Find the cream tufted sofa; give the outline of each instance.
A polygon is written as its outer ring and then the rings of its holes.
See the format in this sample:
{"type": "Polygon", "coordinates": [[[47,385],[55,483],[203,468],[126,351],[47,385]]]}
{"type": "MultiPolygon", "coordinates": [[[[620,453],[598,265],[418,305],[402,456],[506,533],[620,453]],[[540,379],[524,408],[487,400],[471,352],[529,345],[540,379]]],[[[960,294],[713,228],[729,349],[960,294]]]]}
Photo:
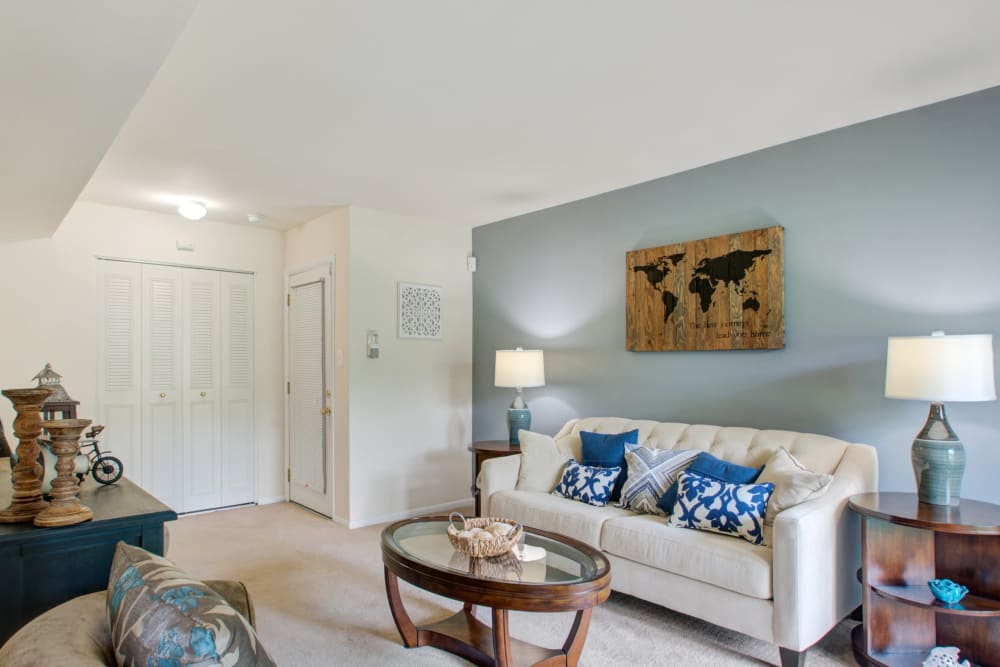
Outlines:
{"type": "Polygon", "coordinates": [[[512,518],[526,525],[567,535],[601,549],[612,563],[612,588],[778,645],[783,667],[804,664],[805,651],[860,604],[860,586],[855,576],[860,564],[860,529],[856,517],[845,505],[852,494],[877,491],[878,465],[875,448],[819,435],[784,431],[606,418],[570,420],[555,436],[556,444],[579,461],[581,452],[579,432],[617,433],[639,429],[639,445],[658,448],[703,450],[730,462],[759,467],[781,446],[810,470],[835,476],[825,495],[778,513],[769,546],[757,546],[739,538],[668,526],[663,517],[636,514],[613,506],[595,507],[550,494],[516,490],[521,458],[520,454],[485,461],[479,479],[483,515],[512,518]]]}

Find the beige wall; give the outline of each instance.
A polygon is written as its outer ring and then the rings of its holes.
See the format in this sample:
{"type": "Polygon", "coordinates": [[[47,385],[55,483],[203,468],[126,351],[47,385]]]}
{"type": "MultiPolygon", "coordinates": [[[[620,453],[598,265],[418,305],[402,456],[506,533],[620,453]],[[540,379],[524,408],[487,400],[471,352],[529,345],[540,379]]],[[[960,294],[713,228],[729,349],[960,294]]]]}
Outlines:
{"type": "MultiPolygon", "coordinates": [[[[31,379],[47,361],[64,377],[64,385],[72,397],[80,401],[79,416],[92,417],[96,412],[97,255],[253,271],[255,296],[255,395],[258,499],[265,502],[283,498],[284,488],[282,393],[282,305],[283,235],[277,231],[203,221],[194,223],[172,216],[78,201],[52,238],[0,243],[0,303],[3,331],[0,347],[0,385],[7,387],[33,386],[31,379]],[[195,243],[195,252],[176,251],[177,239],[189,239],[195,243]]],[[[12,432],[12,411],[8,401],[0,399],[0,415],[9,438],[12,432]]]]}
{"type": "Polygon", "coordinates": [[[472,274],[465,268],[471,248],[471,231],[416,218],[351,207],[350,317],[351,525],[363,525],[420,513],[439,512],[470,501],[471,465],[467,448],[471,440],[472,274]],[[443,337],[439,341],[397,338],[397,285],[399,281],[436,285],[443,287],[443,337]],[[379,332],[381,351],[377,361],[366,357],[366,330],[379,332]]]}
{"type": "Polygon", "coordinates": [[[335,350],[344,350],[343,363],[335,366],[334,443],[335,519],[354,527],[468,504],[470,495],[471,465],[467,447],[471,437],[472,275],[465,270],[472,232],[428,221],[355,207],[337,210],[286,232],[286,272],[336,256],[335,350]],[[444,287],[443,340],[406,340],[396,337],[398,281],[438,285],[444,287]],[[366,331],[377,330],[381,347],[379,360],[366,358],[366,331]]]}
{"type": "Polygon", "coordinates": [[[350,515],[349,494],[349,443],[348,392],[350,368],[350,361],[346,353],[349,342],[348,318],[348,305],[350,300],[349,265],[349,209],[343,207],[287,231],[285,238],[285,261],[286,275],[322,262],[334,261],[334,333],[328,352],[334,360],[333,437],[333,455],[328,478],[334,480],[333,516],[343,523],[348,523],[350,515]],[[338,363],[337,350],[344,350],[343,363],[338,363]]]}
{"type": "MultiPolygon", "coordinates": [[[[0,386],[32,386],[31,378],[48,361],[64,376],[66,389],[81,402],[80,416],[92,415],[96,407],[96,255],[255,272],[255,383],[258,497],[263,503],[285,498],[284,391],[284,272],[335,257],[335,349],[344,350],[343,363],[335,366],[334,482],[336,519],[354,526],[455,507],[469,502],[471,419],[472,275],[465,268],[471,244],[471,231],[428,221],[354,207],[339,209],[286,232],[203,221],[194,224],[176,217],[80,201],[52,238],[0,243],[0,305],[4,312],[0,365],[0,386]],[[398,281],[432,284],[444,288],[442,340],[402,340],[396,336],[398,281]],[[377,360],[366,359],[365,333],[369,328],[380,332],[381,357],[377,360]],[[176,251],[177,239],[194,241],[195,252],[176,251]]],[[[12,411],[6,401],[0,402],[0,417],[11,434],[12,411]]]]}

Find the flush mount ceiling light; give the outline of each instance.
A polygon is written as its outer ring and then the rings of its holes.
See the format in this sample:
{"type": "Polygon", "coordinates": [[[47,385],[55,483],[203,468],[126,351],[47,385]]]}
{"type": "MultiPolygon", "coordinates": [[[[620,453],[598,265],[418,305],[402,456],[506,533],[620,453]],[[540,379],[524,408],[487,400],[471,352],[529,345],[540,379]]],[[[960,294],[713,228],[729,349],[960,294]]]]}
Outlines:
{"type": "Polygon", "coordinates": [[[203,203],[193,200],[180,202],[177,209],[178,213],[183,217],[189,220],[196,221],[204,218],[207,213],[207,208],[203,203]]]}

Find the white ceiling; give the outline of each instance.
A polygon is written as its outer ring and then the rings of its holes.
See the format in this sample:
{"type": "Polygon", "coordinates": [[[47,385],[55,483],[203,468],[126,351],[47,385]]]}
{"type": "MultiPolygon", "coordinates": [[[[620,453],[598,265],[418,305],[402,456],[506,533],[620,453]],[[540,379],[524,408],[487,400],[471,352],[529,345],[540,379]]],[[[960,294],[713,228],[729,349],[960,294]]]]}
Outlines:
{"type": "MultiPolygon", "coordinates": [[[[288,227],[336,205],[353,204],[465,225],[477,225],[634,184],[787,141],[1000,84],[1000,3],[993,0],[845,0],[825,3],[769,0],[697,3],[686,0],[420,0],[202,0],[81,195],[87,200],[167,212],[179,196],[203,199],[217,220],[245,223],[247,212],[264,214],[270,226],[288,227]]],[[[108,73],[102,97],[126,98],[134,88],[135,59],[155,61],[163,40],[129,34],[148,43],[149,54],[123,53],[133,68],[108,73]]],[[[88,151],[70,140],[92,132],[68,112],[55,119],[75,129],[57,134],[70,157],[88,151]]],[[[173,4],[118,1],[132,12],[164,13],[173,4]]],[[[45,47],[64,61],[81,57],[71,41],[65,49],[50,39],[45,47]]],[[[50,87],[73,88],[74,69],[67,64],[50,87]]],[[[97,59],[108,38],[87,37],[97,59]]],[[[28,74],[45,75],[39,63],[29,62],[28,74]]],[[[94,8],[94,3],[56,3],[61,7],[94,8]]]]}
{"type": "Polygon", "coordinates": [[[52,234],[79,195],[182,30],[195,5],[195,0],[88,0],[79,3],[62,0],[4,0],[0,5],[0,238],[44,237],[52,234]]]}

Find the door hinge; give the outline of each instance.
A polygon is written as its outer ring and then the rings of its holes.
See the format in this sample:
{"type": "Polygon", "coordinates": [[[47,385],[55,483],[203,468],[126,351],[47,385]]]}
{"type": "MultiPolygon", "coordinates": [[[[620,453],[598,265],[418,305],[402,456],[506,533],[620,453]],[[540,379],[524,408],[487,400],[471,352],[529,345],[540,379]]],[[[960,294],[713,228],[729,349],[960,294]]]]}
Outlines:
{"type": "Polygon", "coordinates": [[[291,480],[291,471],[289,467],[287,470],[287,480],[290,484],[291,480]]]}
{"type": "Polygon", "coordinates": [[[291,296],[289,293],[287,296],[287,305],[290,306],[291,302],[291,296]]]}
{"type": "Polygon", "coordinates": [[[290,395],[290,381],[288,381],[286,390],[288,395],[290,395]]]}

